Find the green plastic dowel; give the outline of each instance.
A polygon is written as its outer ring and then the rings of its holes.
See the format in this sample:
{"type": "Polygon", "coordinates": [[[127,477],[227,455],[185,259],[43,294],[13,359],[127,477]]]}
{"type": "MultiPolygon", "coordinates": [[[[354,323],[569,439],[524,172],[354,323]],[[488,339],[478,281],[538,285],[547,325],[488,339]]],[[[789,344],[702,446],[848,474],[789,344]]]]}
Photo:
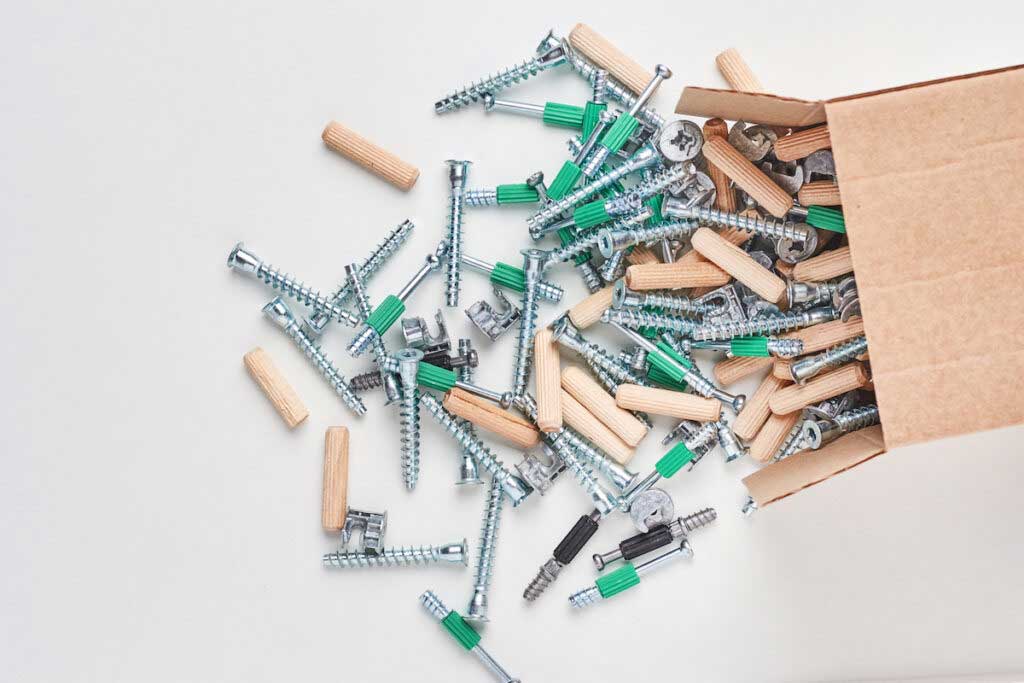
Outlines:
{"type": "Polygon", "coordinates": [[[583,126],[584,114],[584,108],[576,106],[552,102],[547,102],[544,107],[543,116],[543,122],[550,125],[578,129],[583,126]]]}
{"type": "Polygon", "coordinates": [[[494,267],[490,275],[491,281],[495,284],[519,292],[525,291],[525,275],[523,270],[501,262],[497,262],[494,267]]]}
{"type": "Polygon", "coordinates": [[[808,207],[807,223],[817,228],[839,233],[846,233],[844,215],[838,210],[820,206],[813,205],[808,207]]]}
{"type": "Polygon", "coordinates": [[[680,469],[694,458],[695,454],[683,443],[680,443],[675,446],[658,460],[655,465],[655,470],[664,478],[671,478],[680,469]]]}
{"type": "Polygon", "coordinates": [[[605,111],[607,107],[607,103],[599,103],[588,101],[584,108],[582,123],[582,137],[584,141],[588,138],[596,126],[601,112],[605,111]]]}
{"type": "Polygon", "coordinates": [[[536,189],[524,183],[520,184],[514,184],[498,185],[496,189],[497,199],[498,204],[527,203],[535,203],[539,201],[539,195],[536,189]]]}
{"type": "Polygon", "coordinates": [[[423,361],[420,361],[418,365],[417,378],[417,383],[423,386],[440,391],[446,392],[454,387],[457,381],[457,377],[454,371],[439,367],[423,361]]]}
{"type": "Polygon", "coordinates": [[[559,172],[547,190],[547,194],[550,199],[557,201],[561,199],[573,189],[582,174],[582,169],[571,161],[566,161],[561,168],[559,172]]]}
{"type": "Polygon", "coordinates": [[[405,303],[395,295],[388,295],[381,303],[371,314],[367,320],[367,324],[375,330],[378,334],[383,335],[402,314],[405,310],[405,303]]]}
{"type": "Polygon", "coordinates": [[[608,575],[597,579],[595,582],[596,587],[603,598],[609,598],[633,586],[639,584],[640,580],[635,568],[631,563],[627,564],[608,575]]]}
{"type": "Polygon", "coordinates": [[[478,645],[482,637],[470,626],[465,621],[455,610],[453,610],[440,622],[458,642],[467,650],[471,650],[478,645]]]}
{"type": "Polygon", "coordinates": [[[746,336],[732,339],[730,343],[730,351],[733,356],[742,357],[767,357],[770,355],[768,351],[768,337],[760,336],[746,336]]]}
{"type": "Polygon", "coordinates": [[[635,131],[639,124],[637,119],[623,111],[603,136],[600,144],[608,149],[613,153],[621,149],[630,136],[635,131]]]}
{"type": "Polygon", "coordinates": [[[580,206],[573,211],[573,219],[578,229],[587,229],[601,224],[611,219],[606,209],[604,200],[600,200],[580,206]]]}

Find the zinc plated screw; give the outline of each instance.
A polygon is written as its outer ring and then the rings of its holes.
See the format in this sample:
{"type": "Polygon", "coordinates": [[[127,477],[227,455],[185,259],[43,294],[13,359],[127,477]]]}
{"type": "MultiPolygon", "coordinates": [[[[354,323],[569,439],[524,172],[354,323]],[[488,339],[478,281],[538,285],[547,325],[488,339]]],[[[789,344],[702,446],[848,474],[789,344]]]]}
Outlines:
{"type": "Polygon", "coordinates": [[[553,44],[546,37],[540,45],[547,46],[536,55],[512,67],[500,70],[494,75],[469,84],[452,93],[435,103],[435,113],[440,114],[461,108],[479,100],[486,94],[494,94],[520,81],[534,76],[547,69],[566,62],[566,46],[560,42],[553,44]]]}
{"type": "MultiPolygon", "coordinates": [[[[594,86],[603,73],[605,94],[627,107],[633,106],[637,98],[631,91],[614,79],[607,75],[606,71],[601,70],[576,51],[569,50],[567,57],[570,67],[594,86]]],[[[667,122],[654,108],[643,107],[636,113],[637,117],[643,119],[647,126],[653,129],[661,129],[667,122]]]]}
{"type": "Polygon", "coordinates": [[[754,336],[750,337],[736,337],[730,340],[713,340],[692,342],[691,346],[695,349],[707,349],[727,352],[733,357],[774,357],[788,359],[798,356],[803,352],[803,341],[798,339],[790,339],[774,337],[754,336]]]}
{"type": "Polygon", "coordinates": [[[567,316],[563,316],[552,324],[553,340],[562,346],[571,350],[580,355],[589,366],[607,373],[610,377],[619,383],[628,383],[649,386],[649,382],[643,377],[621,364],[607,351],[597,344],[586,339],[567,316]]]}
{"type": "MultiPolygon", "coordinates": [[[[460,257],[463,265],[477,271],[488,275],[492,283],[522,293],[525,289],[525,274],[523,270],[501,262],[493,263],[464,254],[460,257]]],[[[560,287],[548,282],[541,281],[537,283],[538,296],[554,303],[561,301],[565,291],[560,287]]]]}
{"type": "Polygon", "coordinates": [[[742,457],[748,453],[748,449],[741,445],[734,432],[725,420],[720,418],[717,422],[713,423],[716,429],[718,437],[718,443],[722,447],[725,454],[725,462],[728,463],[742,457]]]}
{"type": "Polygon", "coordinates": [[[481,637],[457,612],[448,608],[433,591],[427,590],[420,597],[420,601],[426,610],[446,628],[450,635],[466,649],[474,654],[485,666],[492,673],[503,683],[520,683],[519,679],[512,678],[480,644],[481,637]]]}
{"type": "Polygon", "coordinates": [[[399,373],[401,378],[400,427],[401,453],[401,467],[403,477],[407,490],[413,490],[418,480],[420,461],[419,443],[420,437],[420,417],[419,412],[420,394],[417,382],[417,375],[423,353],[417,349],[406,348],[401,350],[396,354],[399,364],[399,373]]]}
{"type": "Polygon", "coordinates": [[[532,488],[521,479],[510,472],[499,459],[454,416],[445,409],[436,397],[428,393],[422,393],[420,399],[421,407],[426,408],[442,427],[482,466],[495,478],[501,482],[502,488],[515,508],[532,493],[532,488]]]}
{"type": "Polygon", "coordinates": [[[717,512],[712,508],[705,508],[689,515],[680,517],[667,524],[655,528],[648,532],[635,535],[623,541],[611,552],[594,554],[593,558],[596,568],[600,571],[605,569],[611,563],[621,559],[630,560],[669,544],[681,538],[688,537],[689,533],[710,524],[717,519],[717,512]]]}
{"type": "Polygon", "coordinates": [[[535,187],[525,184],[507,184],[499,185],[493,188],[481,188],[469,189],[464,192],[464,202],[466,206],[475,207],[491,206],[526,203],[536,203],[541,199],[535,187]]]}
{"type": "Polygon", "coordinates": [[[541,105],[531,103],[497,99],[487,92],[482,98],[485,111],[503,111],[539,119],[548,125],[579,129],[583,124],[584,111],[583,107],[552,102],[547,102],[541,105]]]}
{"type": "MultiPolygon", "coordinates": [[[[581,255],[586,254],[588,261],[590,257],[590,250],[598,245],[603,230],[587,230],[578,232],[574,237],[571,233],[564,239],[561,247],[549,251],[544,267],[549,268],[554,265],[576,259],[581,255]]],[[[641,224],[653,216],[652,210],[646,206],[634,213],[618,218],[611,227],[612,230],[625,230],[635,225],[641,224]]],[[[572,231],[571,226],[558,229],[560,240],[564,230],[572,231]]]]}
{"type": "Polygon", "coordinates": [[[617,280],[613,286],[612,308],[616,309],[629,308],[660,308],[668,312],[689,313],[703,315],[714,312],[718,308],[712,304],[700,303],[688,297],[634,291],[629,289],[624,280],[617,280]]]}
{"type": "MultiPolygon", "coordinates": [[[[457,485],[484,484],[483,480],[479,476],[478,466],[472,455],[468,451],[463,450],[457,485]]],[[[471,340],[467,338],[460,338],[458,342],[459,355],[467,358],[474,357],[476,353],[472,346],[471,340]]],[[[459,367],[456,371],[459,380],[465,383],[473,383],[473,365],[467,364],[459,367]]],[[[475,427],[467,421],[463,423],[475,437],[475,427]]]]}
{"type": "Polygon", "coordinates": [[[544,267],[546,252],[536,249],[523,250],[525,283],[522,299],[521,316],[518,322],[518,336],[514,362],[513,395],[518,396],[524,394],[528,383],[532,360],[533,338],[536,332],[536,324],[538,312],[538,286],[544,267]]]}
{"type": "Polygon", "coordinates": [[[631,247],[624,250],[613,253],[601,266],[598,270],[598,272],[604,283],[609,284],[619,279],[624,275],[627,264],[625,258],[632,251],[631,247]]]}
{"type": "Polygon", "coordinates": [[[497,537],[504,497],[500,482],[496,479],[492,479],[485,506],[481,532],[479,553],[477,561],[473,594],[468,607],[466,619],[488,622],[488,604],[487,595],[493,568],[497,537]]]}
{"type": "Polygon", "coordinates": [[[582,458],[601,474],[605,475],[620,492],[629,489],[635,482],[639,475],[614,460],[609,456],[590,444],[579,434],[570,428],[565,428],[565,436],[571,447],[575,449],[577,456],[582,458]]]}
{"type": "Polygon", "coordinates": [[[838,311],[830,306],[797,313],[789,313],[765,317],[754,318],[744,321],[730,320],[698,325],[693,328],[691,336],[694,341],[729,339],[733,337],[776,333],[810,326],[838,319],[838,311]]]}
{"type": "Polygon", "coordinates": [[[576,608],[582,608],[600,600],[609,598],[640,583],[640,577],[648,573],[673,559],[683,556],[692,557],[693,553],[685,537],[678,546],[646,562],[635,565],[628,563],[611,574],[598,578],[594,586],[578,591],[569,597],[570,604],[576,608]]]}
{"type": "Polygon", "coordinates": [[[691,206],[684,200],[672,197],[665,200],[662,206],[663,215],[671,217],[694,220],[706,224],[735,228],[773,239],[788,239],[803,242],[816,238],[816,234],[812,237],[813,230],[805,224],[771,218],[760,219],[696,205],[691,206]]]}
{"type": "MultiPolygon", "coordinates": [[[[378,336],[373,340],[372,345],[375,361],[378,366],[378,373],[386,398],[385,405],[389,404],[400,398],[400,394],[397,381],[393,374],[384,370],[383,366],[387,358],[387,353],[382,337],[378,336]]],[[[348,285],[354,296],[364,324],[372,313],[372,308],[369,303],[358,268],[355,264],[349,264],[345,268],[348,285]]]]}
{"type": "Polygon", "coordinates": [[[405,566],[436,563],[461,564],[467,566],[468,549],[466,539],[461,542],[437,546],[410,546],[384,549],[375,554],[368,554],[364,552],[334,552],[323,555],[323,566],[331,568],[352,568],[405,566]]]}
{"type": "Polygon", "coordinates": [[[614,253],[637,244],[675,238],[689,235],[696,229],[696,225],[690,221],[670,221],[644,227],[622,228],[605,228],[600,230],[598,234],[598,246],[601,254],[606,258],[611,258],[614,253]]]}
{"type": "Polygon", "coordinates": [[[286,333],[312,362],[349,409],[358,415],[366,414],[366,407],[360,399],[352,390],[345,378],[316,342],[305,333],[289,308],[281,298],[277,297],[262,308],[265,315],[283,329],[286,333]]]}
{"type": "Polygon", "coordinates": [[[696,451],[714,440],[717,434],[716,423],[706,423],[694,434],[685,440],[677,444],[663,455],[656,463],[653,471],[624,493],[622,500],[623,507],[628,509],[639,496],[650,489],[662,479],[669,479],[685,465],[696,457],[696,451]]]}
{"type": "Polygon", "coordinates": [[[438,247],[435,253],[427,256],[424,264],[397,295],[388,295],[373,312],[350,343],[347,350],[353,358],[362,355],[371,343],[375,336],[382,336],[399,318],[405,310],[405,301],[420,284],[429,273],[438,269],[441,262],[440,256],[445,253],[446,246],[443,242],[438,247]]]}
{"type": "Polygon", "coordinates": [[[240,241],[229,254],[227,264],[229,268],[252,275],[283,294],[300,302],[329,317],[352,327],[358,326],[359,322],[357,317],[316,290],[312,289],[273,266],[266,264],[252,252],[246,249],[240,241]]]}
{"type": "Polygon", "coordinates": [[[458,306],[461,284],[461,275],[463,236],[464,193],[470,160],[447,160],[450,184],[449,207],[447,221],[447,233],[448,257],[445,263],[446,273],[446,304],[450,307],[458,306]]]}
{"type": "Polygon", "coordinates": [[[793,362],[790,369],[794,381],[799,384],[803,384],[809,379],[828,369],[834,368],[844,364],[867,351],[867,341],[866,336],[859,336],[851,340],[838,345],[818,354],[793,362]]]}
{"type": "Polygon", "coordinates": [[[815,305],[827,303],[831,301],[838,288],[838,283],[833,282],[815,283],[789,280],[787,284],[787,301],[790,307],[801,305],[815,305]]]}
{"type": "Polygon", "coordinates": [[[633,308],[611,308],[604,311],[601,317],[601,322],[619,324],[632,328],[651,327],[663,330],[669,330],[685,334],[690,333],[697,323],[692,319],[650,312],[633,308]]]}
{"type": "Polygon", "coordinates": [[[803,427],[803,423],[799,422],[793,426],[781,445],[772,457],[772,462],[778,462],[808,447],[804,438],[803,427]]]}
{"type": "Polygon", "coordinates": [[[880,417],[877,405],[869,404],[840,413],[830,418],[823,414],[818,415],[819,419],[806,420],[803,424],[803,436],[809,447],[815,450],[844,434],[862,429],[879,423],[880,417]]]}

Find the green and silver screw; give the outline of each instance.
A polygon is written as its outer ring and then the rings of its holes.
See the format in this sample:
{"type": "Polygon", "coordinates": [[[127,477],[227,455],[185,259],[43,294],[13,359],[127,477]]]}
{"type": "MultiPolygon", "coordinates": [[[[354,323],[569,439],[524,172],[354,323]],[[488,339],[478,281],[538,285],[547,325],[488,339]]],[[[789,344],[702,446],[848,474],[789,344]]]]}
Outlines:
{"type": "Polygon", "coordinates": [[[628,563],[611,573],[597,579],[594,586],[578,591],[569,597],[570,604],[574,607],[581,608],[603,599],[607,599],[640,583],[640,577],[672,560],[683,556],[692,557],[693,553],[687,539],[684,538],[679,545],[671,550],[643,563],[635,565],[628,563]]]}
{"type": "Polygon", "coordinates": [[[690,343],[693,349],[708,349],[728,352],[731,357],[774,357],[788,359],[798,356],[803,352],[803,341],[798,339],[785,339],[772,336],[743,336],[725,340],[713,340],[697,341],[690,343]]]}
{"type": "Polygon", "coordinates": [[[478,632],[471,627],[458,612],[449,609],[433,591],[427,590],[420,597],[420,602],[429,613],[436,618],[454,639],[467,650],[474,654],[502,683],[520,683],[518,679],[514,678],[506,671],[497,662],[480,644],[481,638],[478,632]]]}
{"type": "Polygon", "coordinates": [[[490,94],[485,94],[482,99],[485,111],[503,111],[540,119],[546,124],[554,126],[576,129],[582,129],[584,120],[584,108],[572,105],[553,102],[547,102],[543,105],[514,101],[497,99],[490,94]]]}
{"type": "MultiPolygon", "coordinates": [[[[462,253],[461,258],[462,264],[474,270],[487,274],[494,284],[520,293],[525,291],[525,271],[521,269],[502,262],[491,263],[462,253]]],[[[562,299],[564,292],[562,288],[551,283],[542,281],[538,283],[538,295],[542,298],[552,302],[558,302],[562,299]]]]}
{"type": "Polygon", "coordinates": [[[809,225],[821,229],[839,233],[845,233],[845,220],[842,212],[831,208],[813,205],[807,207],[795,206],[790,209],[789,214],[801,218],[809,225]]]}

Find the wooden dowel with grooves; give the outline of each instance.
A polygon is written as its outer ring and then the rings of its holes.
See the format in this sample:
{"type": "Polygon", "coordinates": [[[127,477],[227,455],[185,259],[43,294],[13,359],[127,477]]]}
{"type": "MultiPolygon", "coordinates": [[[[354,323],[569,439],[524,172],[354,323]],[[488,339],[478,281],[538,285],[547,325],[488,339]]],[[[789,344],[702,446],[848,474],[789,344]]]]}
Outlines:
{"type": "Polygon", "coordinates": [[[722,75],[731,88],[736,91],[754,93],[765,93],[764,87],[740,54],[735,48],[729,48],[716,56],[716,63],[722,75]]]}
{"type": "Polygon", "coordinates": [[[743,250],[727,241],[711,229],[704,227],[697,230],[691,238],[692,247],[709,260],[763,298],[772,303],[778,302],[786,295],[786,283],[756,261],[743,250]]]}
{"type": "Polygon", "coordinates": [[[783,414],[801,410],[810,405],[865,386],[869,380],[868,374],[862,363],[854,362],[814,378],[803,385],[794,385],[781,389],[770,397],[769,404],[774,413],[783,414]]]}
{"type": "Polygon", "coordinates": [[[721,413],[721,404],[716,400],[682,392],[630,384],[623,384],[618,387],[615,397],[616,404],[623,409],[644,411],[652,414],[705,422],[716,421],[721,413]]]}
{"type": "Polygon", "coordinates": [[[823,253],[796,264],[793,271],[793,277],[799,281],[814,282],[819,282],[833,279],[845,274],[853,272],[852,258],[849,246],[844,246],[823,253]]]}
{"type": "Polygon", "coordinates": [[[719,287],[731,282],[731,276],[715,264],[705,261],[695,261],[691,259],[686,262],[629,266],[626,271],[626,283],[630,289],[639,290],[672,289],[700,287],[719,287]]]}
{"type": "Polygon", "coordinates": [[[534,374],[536,386],[537,408],[537,425],[543,432],[556,432],[562,428],[562,419],[560,390],[561,386],[560,359],[558,347],[552,340],[552,331],[545,328],[538,332],[534,339],[534,374]]]}
{"type": "Polygon", "coordinates": [[[585,24],[579,22],[571,31],[568,36],[569,45],[598,67],[607,71],[615,79],[637,94],[643,91],[646,86],[653,78],[653,74],[623,52],[601,35],[585,24]]]}
{"type": "Polygon", "coordinates": [[[600,320],[602,314],[612,305],[613,286],[608,286],[592,294],[569,309],[568,315],[573,324],[582,329],[586,328],[600,320]]]}
{"type": "Polygon", "coordinates": [[[838,183],[831,180],[821,180],[819,181],[814,181],[804,184],[798,191],[797,197],[801,205],[806,206],[818,205],[819,206],[836,206],[842,204],[838,183]]]}
{"type": "Polygon", "coordinates": [[[533,425],[494,405],[459,389],[453,389],[444,396],[443,405],[445,409],[483,429],[501,437],[522,448],[531,448],[540,442],[540,433],[533,425]]]}
{"type": "Polygon", "coordinates": [[[779,379],[792,381],[791,368],[793,360],[789,359],[776,359],[773,364],[771,375],[779,379]]]}
{"type": "Polygon", "coordinates": [[[575,398],[628,446],[637,446],[647,434],[647,427],[629,412],[617,405],[617,400],[609,394],[589,373],[576,366],[568,366],[562,370],[561,377],[562,388],[575,398]]]}
{"type": "Polygon", "coordinates": [[[777,391],[789,383],[770,374],[769,373],[762,381],[753,395],[749,397],[744,407],[733,423],[733,430],[735,435],[748,442],[754,438],[772,413],[769,404],[770,397],[777,391]]]}
{"type": "Polygon", "coordinates": [[[831,148],[831,143],[828,126],[822,125],[793,133],[787,136],[778,138],[774,146],[775,155],[781,161],[795,161],[806,157],[815,151],[831,148]]]}
{"type": "Polygon", "coordinates": [[[414,185],[419,175],[419,169],[406,162],[394,154],[384,149],[342,124],[331,120],[323,130],[322,139],[329,148],[337,152],[400,189],[407,191],[414,185]]]}
{"type": "Polygon", "coordinates": [[[347,488],[349,464],[349,432],[347,427],[328,427],[325,437],[322,490],[322,526],[325,531],[340,532],[344,525],[347,512],[347,488]]]}
{"type": "Polygon", "coordinates": [[[749,452],[752,458],[762,463],[769,462],[785,440],[793,428],[801,418],[800,410],[784,415],[774,414],[770,415],[750,445],[749,452]]]}
{"type": "MultiPolygon", "coordinates": [[[[708,161],[708,174],[715,186],[716,192],[715,206],[720,210],[735,214],[737,207],[736,195],[729,178],[723,171],[708,161]]],[[[722,118],[710,118],[704,123],[703,132],[705,140],[715,136],[727,140],[728,134],[728,125],[722,118]]]]}
{"type": "Polygon", "coordinates": [[[262,348],[256,347],[243,356],[243,362],[247,370],[290,429],[294,428],[308,418],[309,412],[295,391],[269,356],[262,348]]]}
{"type": "Polygon", "coordinates": [[[571,427],[620,464],[627,464],[635,454],[635,449],[626,444],[571,395],[563,389],[561,394],[563,405],[563,416],[565,423],[571,427]]]}
{"type": "Polygon", "coordinates": [[[720,361],[714,365],[713,372],[718,385],[727,386],[758,372],[771,367],[773,359],[758,357],[735,357],[720,361]]]}
{"type": "Polygon", "coordinates": [[[648,246],[640,244],[635,246],[625,258],[629,264],[636,265],[660,263],[659,257],[648,246]]]}
{"type": "Polygon", "coordinates": [[[718,137],[713,137],[705,140],[702,150],[706,159],[714,164],[741,188],[757,201],[759,205],[776,217],[784,217],[794,204],[791,196],[768,176],[747,159],[725,139],[718,137]]]}

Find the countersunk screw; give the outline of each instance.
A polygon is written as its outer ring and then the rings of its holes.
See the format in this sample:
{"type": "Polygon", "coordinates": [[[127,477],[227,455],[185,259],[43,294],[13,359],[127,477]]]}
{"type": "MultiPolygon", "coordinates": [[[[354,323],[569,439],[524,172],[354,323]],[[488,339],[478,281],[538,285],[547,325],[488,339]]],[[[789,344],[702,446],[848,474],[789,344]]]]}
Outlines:
{"type": "MultiPolygon", "coordinates": [[[[470,339],[461,337],[458,341],[459,356],[471,361],[458,367],[456,373],[459,381],[466,383],[473,383],[473,369],[476,365],[477,354],[470,339]]],[[[480,484],[484,483],[480,477],[477,465],[471,453],[463,449],[459,478],[455,483],[459,485],[480,484]]],[[[469,421],[463,421],[464,426],[476,437],[475,427],[469,421]]]]}
{"type": "Polygon", "coordinates": [[[419,448],[420,433],[419,412],[420,394],[417,382],[417,375],[420,362],[423,358],[423,353],[417,349],[406,348],[401,350],[396,354],[399,364],[399,373],[401,380],[400,425],[401,453],[401,467],[403,477],[407,490],[413,490],[418,482],[420,457],[419,448]]]}
{"type": "Polygon", "coordinates": [[[466,649],[473,653],[502,683],[520,683],[519,679],[512,678],[480,644],[480,636],[457,612],[448,608],[433,591],[427,590],[420,597],[421,603],[428,612],[445,627],[448,632],[466,649]]]}
{"type": "Polygon", "coordinates": [[[848,410],[831,417],[819,411],[813,412],[808,409],[817,419],[806,420],[802,426],[802,437],[806,442],[809,448],[816,449],[844,434],[862,429],[879,423],[880,417],[877,405],[870,404],[848,410]]]}
{"type": "Polygon", "coordinates": [[[479,553],[477,561],[473,596],[468,607],[466,619],[488,622],[488,606],[487,595],[493,568],[497,537],[504,497],[501,484],[497,479],[492,478],[484,513],[481,532],[479,553]]]}
{"type": "Polygon", "coordinates": [[[696,324],[693,320],[669,315],[654,313],[648,311],[630,308],[623,308],[611,308],[603,312],[600,320],[605,323],[614,323],[623,325],[633,329],[645,327],[652,327],[661,330],[669,330],[685,334],[689,334],[696,324]]]}
{"type": "MultiPolygon", "coordinates": [[[[571,239],[564,240],[561,247],[550,250],[545,265],[545,269],[557,264],[573,260],[579,265],[578,257],[583,254],[587,255],[589,259],[591,249],[599,244],[603,230],[588,230],[571,239]]],[[[618,218],[611,226],[611,230],[624,230],[643,223],[652,217],[653,213],[650,207],[645,207],[634,213],[618,218]]],[[[563,229],[567,229],[567,226],[558,230],[561,239],[563,229]]]]}
{"type": "Polygon", "coordinates": [[[793,379],[796,383],[801,384],[824,371],[842,365],[867,351],[867,341],[866,336],[860,336],[838,345],[818,354],[793,362],[790,368],[793,379]]]}
{"type": "Polygon", "coordinates": [[[448,257],[446,263],[446,302],[449,307],[458,306],[461,284],[461,274],[463,239],[462,227],[464,212],[464,195],[469,166],[473,163],[465,160],[447,160],[450,184],[449,207],[447,221],[447,231],[448,257]]]}
{"type": "Polygon", "coordinates": [[[371,554],[356,552],[334,552],[323,555],[323,566],[332,568],[389,567],[436,563],[462,564],[467,566],[468,549],[466,539],[461,542],[437,546],[413,546],[390,548],[371,554]]]}
{"type": "Polygon", "coordinates": [[[601,254],[606,258],[611,258],[613,254],[628,247],[643,243],[675,238],[690,235],[696,227],[694,223],[687,221],[669,221],[650,226],[619,229],[604,228],[598,232],[597,244],[601,254]]]}
{"type": "Polygon", "coordinates": [[[677,198],[667,198],[662,205],[663,215],[678,218],[695,220],[701,223],[734,228],[773,239],[787,239],[802,242],[817,238],[815,233],[812,238],[813,229],[805,224],[771,218],[766,219],[752,218],[743,215],[695,205],[691,206],[685,200],[677,198]]]}
{"type": "Polygon", "coordinates": [[[538,311],[538,288],[546,257],[546,252],[536,249],[522,250],[524,257],[525,288],[523,292],[520,318],[518,322],[518,338],[515,356],[513,386],[513,396],[521,396],[525,391],[528,383],[531,366],[533,346],[533,338],[535,334],[538,311]]]}
{"type": "MultiPolygon", "coordinates": [[[[385,371],[383,366],[387,358],[387,353],[382,337],[378,336],[373,340],[372,345],[375,361],[378,366],[378,371],[385,394],[385,405],[389,404],[399,399],[400,395],[397,382],[393,374],[385,371]]],[[[372,313],[372,309],[370,305],[358,267],[354,263],[345,267],[347,285],[355,297],[364,324],[372,313]]]]}
{"type": "Polygon", "coordinates": [[[627,308],[661,308],[668,312],[691,313],[703,315],[716,311],[718,307],[712,304],[701,303],[684,296],[675,296],[634,291],[629,289],[624,280],[617,280],[613,286],[612,308],[616,309],[627,308]]]}
{"type": "Polygon", "coordinates": [[[789,313],[740,321],[736,320],[724,320],[720,322],[694,326],[691,337],[696,341],[727,339],[734,337],[777,333],[810,326],[838,319],[838,311],[830,306],[797,313],[789,313]]]}
{"type": "Polygon", "coordinates": [[[281,298],[277,297],[263,308],[264,314],[284,330],[312,362],[349,409],[358,415],[366,414],[366,407],[360,399],[352,390],[346,380],[316,342],[307,336],[289,308],[281,298]]]}

